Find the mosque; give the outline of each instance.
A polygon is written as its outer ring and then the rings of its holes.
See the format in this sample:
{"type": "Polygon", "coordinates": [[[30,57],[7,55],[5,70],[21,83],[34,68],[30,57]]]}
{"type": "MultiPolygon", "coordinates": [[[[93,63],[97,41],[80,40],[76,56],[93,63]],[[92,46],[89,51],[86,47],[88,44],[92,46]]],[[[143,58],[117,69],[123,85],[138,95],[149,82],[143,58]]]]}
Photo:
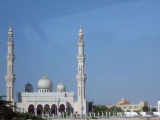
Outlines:
{"type": "Polygon", "coordinates": [[[81,115],[85,115],[88,111],[89,110],[88,105],[89,104],[86,100],[86,81],[87,77],[85,73],[85,64],[84,43],[84,35],[81,26],[78,35],[78,53],[77,57],[78,63],[78,71],[76,76],[77,82],[77,102],[75,99],[75,94],[76,93],[67,91],[66,87],[63,83],[59,83],[57,86],[57,90],[53,92],[52,81],[49,77],[45,76],[42,77],[38,82],[37,89],[39,90],[36,92],[34,92],[33,87],[29,82],[25,86],[25,90],[22,92],[18,92],[18,99],[17,103],[14,99],[14,91],[16,76],[14,73],[14,62],[15,58],[14,49],[14,44],[12,27],[10,26],[8,34],[8,40],[7,44],[8,46],[8,52],[6,56],[7,62],[7,73],[5,77],[6,81],[6,100],[11,101],[17,106],[16,111],[23,112],[27,112],[35,114],[42,114],[45,112],[56,115],[60,112],[61,113],[67,112],[70,113],[76,113],[81,115]]]}

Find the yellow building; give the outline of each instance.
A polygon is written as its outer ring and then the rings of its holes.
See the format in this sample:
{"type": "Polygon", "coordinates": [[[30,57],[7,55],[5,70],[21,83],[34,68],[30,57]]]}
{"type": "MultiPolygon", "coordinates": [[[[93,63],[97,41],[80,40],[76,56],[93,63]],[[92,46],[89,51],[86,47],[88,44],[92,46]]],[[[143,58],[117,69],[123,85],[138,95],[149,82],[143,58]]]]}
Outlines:
{"type": "Polygon", "coordinates": [[[138,111],[138,110],[142,111],[142,109],[144,106],[148,106],[148,102],[141,101],[139,104],[131,104],[123,98],[122,99],[122,100],[117,103],[116,106],[116,107],[120,107],[124,112],[129,111],[133,112],[134,111],[138,111]]]}

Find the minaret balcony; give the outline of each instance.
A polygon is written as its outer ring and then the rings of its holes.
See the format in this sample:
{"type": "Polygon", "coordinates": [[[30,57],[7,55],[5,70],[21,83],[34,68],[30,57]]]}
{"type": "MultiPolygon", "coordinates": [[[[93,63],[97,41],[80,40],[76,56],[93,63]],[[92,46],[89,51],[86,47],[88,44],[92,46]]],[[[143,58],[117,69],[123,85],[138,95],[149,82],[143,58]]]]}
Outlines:
{"type": "Polygon", "coordinates": [[[77,58],[79,60],[84,60],[85,59],[85,55],[78,55],[77,58]]]}
{"type": "Polygon", "coordinates": [[[15,81],[16,77],[16,75],[12,74],[7,74],[5,77],[6,81],[10,82],[8,81],[12,82],[15,81]]]}
{"type": "Polygon", "coordinates": [[[77,82],[78,81],[86,81],[87,77],[84,73],[84,75],[80,74],[76,75],[77,82]]]}
{"type": "Polygon", "coordinates": [[[13,54],[7,54],[6,57],[7,60],[14,60],[15,59],[15,55],[13,54]]]}
{"type": "Polygon", "coordinates": [[[12,45],[13,47],[14,43],[12,39],[9,39],[7,43],[8,45],[12,45]]]}
{"type": "Polygon", "coordinates": [[[79,46],[84,46],[84,41],[83,40],[79,40],[78,45],[79,46]]]}

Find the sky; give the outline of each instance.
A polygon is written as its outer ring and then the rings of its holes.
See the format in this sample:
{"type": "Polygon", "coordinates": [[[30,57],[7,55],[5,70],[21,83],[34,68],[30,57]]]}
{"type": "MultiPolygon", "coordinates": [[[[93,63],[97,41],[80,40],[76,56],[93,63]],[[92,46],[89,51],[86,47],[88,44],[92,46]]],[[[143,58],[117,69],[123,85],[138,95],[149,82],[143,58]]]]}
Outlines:
{"type": "Polygon", "coordinates": [[[15,89],[15,98],[17,98],[17,92],[24,92],[24,86],[29,82],[34,86],[34,90],[36,93],[38,80],[45,75],[51,79],[53,83],[53,91],[56,91],[57,85],[61,82],[65,84],[67,91],[74,91],[77,96],[77,82],[76,78],[77,70],[77,56],[78,32],[81,25],[84,33],[85,51],[86,58],[85,67],[87,77],[86,86],[86,96],[88,101],[94,101],[94,104],[113,105],[123,98],[124,98],[131,103],[137,104],[141,101],[147,101],[152,105],[157,105],[157,101],[160,100],[159,87],[160,89],[160,16],[160,0],[100,0],[102,1],[94,0],[44,0],[0,0],[0,81],[0,95],[6,95],[6,83],[5,79],[7,62],[6,63],[7,45],[7,37],[9,26],[12,25],[14,35],[15,51],[14,73],[16,74],[15,89]]]}

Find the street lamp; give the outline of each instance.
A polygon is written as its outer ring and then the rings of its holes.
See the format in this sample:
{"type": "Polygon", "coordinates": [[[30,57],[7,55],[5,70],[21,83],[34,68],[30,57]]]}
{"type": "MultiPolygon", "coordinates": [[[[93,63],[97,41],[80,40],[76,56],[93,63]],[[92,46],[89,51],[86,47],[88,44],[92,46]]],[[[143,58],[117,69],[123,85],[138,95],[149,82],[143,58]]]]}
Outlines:
{"type": "Polygon", "coordinates": [[[57,109],[58,117],[58,119],[61,115],[59,111],[59,106],[60,98],[58,96],[57,101],[58,105],[57,103],[57,109]]]}
{"type": "Polygon", "coordinates": [[[54,117],[56,114],[56,110],[57,112],[56,107],[56,96],[55,99],[55,104],[54,109],[55,113],[54,111],[54,117]]]}
{"type": "Polygon", "coordinates": [[[152,113],[152,108],[154,107],[150,105],[150,113],[152,113]]]}
{"type": "Polygon", "coordinates": [[[113,103],[113,116],[115,116],[115,105],[113,103]]]}
{"type": "Polygon", "coordinates": [[[59,97],[57,101],[58,105],[58,113],[59,111],[59,105],[60,99],[59,97]]]}

